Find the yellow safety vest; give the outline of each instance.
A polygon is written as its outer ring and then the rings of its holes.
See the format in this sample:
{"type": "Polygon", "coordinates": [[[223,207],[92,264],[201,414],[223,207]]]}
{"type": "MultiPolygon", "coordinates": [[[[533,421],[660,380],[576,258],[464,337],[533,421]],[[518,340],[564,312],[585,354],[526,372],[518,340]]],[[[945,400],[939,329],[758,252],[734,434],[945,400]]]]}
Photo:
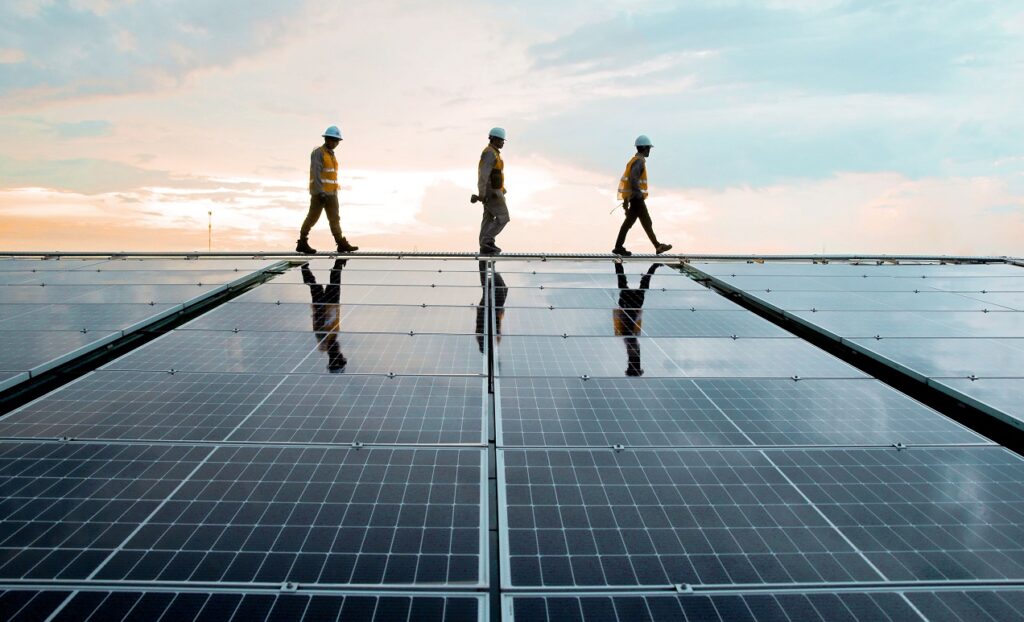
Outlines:
{"type": "MultiPolygon", "coordinates": [[[[636,160],[643,158],[638,154],[630,159],[626,166],[625,171],[620,180],[618,188],[618,196],[619,200],[625,200],[630,198],[632,189],[629,182],[629,177],[631,169],[636,160]]],[[[642,172],[640,180],[640,190],[644,199],[648,198],[648,191],[647,170],[645,166],[642,172]]]]}
{"type": "Polygon", "coordinates": [[[640,333],[642,325],[642,310],[635,310],[635,313],[630,313],[620,307],[612,310],[613,329],[615,336],[635,336],[640,333]]]}
{"type": "MultiPolygon", "coordinates": [[[[323,192],[328,193],[337,192],[339,186],[337,181],[338,167],[337,160],[333,153],[325,148],[321,148],[323,166],[321,170],[320,179],[322,183],[323,192]]],[[[310,191],[312,191],[314,181],[312,168],[310,174],[310,191]]]]}
{"type": "Polygon", "coordinates": [[[503,193],[506,191],[504,186],[503,161],[498,150],[492,145],[488,145],[482,153],[480,161],[478,165],[478,174],[483,165],[483,155],[488,149],[493,151],[496,159],[494,167],[491,173],[491,178],[489,182],[491,188],[494,189],[500,188],[503,193]],[[494,174],[497,170],[497,175],[494,174]]]}

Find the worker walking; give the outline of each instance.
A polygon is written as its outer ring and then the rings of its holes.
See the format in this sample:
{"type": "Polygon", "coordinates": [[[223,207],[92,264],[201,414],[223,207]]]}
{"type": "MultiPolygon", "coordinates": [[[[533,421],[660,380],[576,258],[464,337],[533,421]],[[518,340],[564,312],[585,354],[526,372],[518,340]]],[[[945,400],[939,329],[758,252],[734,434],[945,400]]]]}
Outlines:
{"type": "Polygon", "coordinates": [[[480,254],[494,254],[502,252],[495,242],[496,236],[500,233],[510,220],[505,198],[504,175],[503,171],[504,165],[500,153],[506,139],[506,133],[503,128],[495,127],[489,131],[489,143],[481,155],[478,167],[478,192],[470,202],[478,200],[483,203],[483,213],[479,237],[480,254]]]}
{"type": "Polygon", "coordinates": [[[625,211],[625,219],[620,228],[612,253],[622,256],[630,256],[632,253],[625,249],[624,245],[627,234],[635,222],[639,219],[650,241],[654,246],[657,254],[661,254],[671,249],[672,245],[659,242],[654,232],[652,221],[645,202],[648,195],[648,185],[646,159],[650,154],[653,144],[646,135],[639,135],[635,141],[637,153],[630,159],[620,180],[618,188],[618,198],[623,201],[622,205],[625,211]]]}
{"type": "Polygon", "coordinates": [[[310,204],[308,213],[301,227],[296,247],[296,252],[313,255],[317,251],[308,244],[308,236],[311,229],[318,220],[322,212],[326,211],[328,222],[339,253],[355,252],[359,248],[351,245],[342,234],[339,217],[338,188],[338,165],[334,150],[343,139],[339,127],[331,125],[322,135],[325,143],[313,151],[311,155],[309,184],[310,204]]]}

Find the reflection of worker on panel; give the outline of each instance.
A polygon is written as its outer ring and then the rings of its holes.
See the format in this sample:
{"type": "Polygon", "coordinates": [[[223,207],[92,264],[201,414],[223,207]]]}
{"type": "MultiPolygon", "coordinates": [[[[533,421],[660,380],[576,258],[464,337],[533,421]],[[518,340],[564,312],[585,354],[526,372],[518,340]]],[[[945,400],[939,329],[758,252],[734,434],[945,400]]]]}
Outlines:
{"type": "Polygon", "coordinates": [[[345,368],[347,361],[340,349],[339,337],[340,325],[340,289],[341,272],[347,263],[346,259],[336,259],[330,272],[329,283],[326,287],[318,284],[308,264],[302,264],[301,269],[303,281],[310,289],[312,326],[318,342],[317,348],[328,355],[327,368],[330,373],[341,373],[345,368]]]}
{"type": "MultiPolygon", "coordinates": [[[[486,280],[486,261],[480,261],[479,265],[482,294],[480,302],[477,306],[475,331],[480,352],[484,353],[484,335],[487,323],[487,308],[488,292],[486,280]]],[[[495,269],[494,274],[495,306],[495,324],[494,331],[496,343],[500,343],[501,337],[501,326],[505,310],[505,304],[508,289],[501,275],[495,269]]]]}
{"type": "Polygon", "coordinates": [[[623,337],[625,343],[628,363],[625,372],[625,376],[641,376],[645,373],[641,366],[641,353],[638,339],[642,325],[642,310],[646,292],[649,288],[651,279],[657,268],[663,265],[658,263],[652,264],[645,274],[641,277],[639,289],[630,288],[621,262],[615,262],[615,270],[620,291],[618,302],[618,308],[614,309],[612,316],[615,335],[623,337]]]}

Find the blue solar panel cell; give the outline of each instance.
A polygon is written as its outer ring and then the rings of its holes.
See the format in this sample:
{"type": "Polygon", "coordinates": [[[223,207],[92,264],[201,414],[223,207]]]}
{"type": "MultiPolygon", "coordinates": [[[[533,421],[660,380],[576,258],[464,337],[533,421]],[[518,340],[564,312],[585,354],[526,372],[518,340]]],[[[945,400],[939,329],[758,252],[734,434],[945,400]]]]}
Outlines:
{"type": "Polygon", "coordinates": [[[0,420],[0,437],[53,439],[58,438],[158,441],[223,441],[246,420],[259,405],[285,380],[284,376],[243,374],[201,374],[153,372],[105,371],[89,374],[7,415],[0,420]]]}
{"type": "Polygon", "coordinates": [[[1019,484],[1024,478],[1024,459],[1000,447],[948,449],[916,448],[901,450],[794,450],[770,453],[770,459],[859,551],[890,581],[1024,579],[1024,490],[1019,484]]]}
{"type": "Polygon", "coordinates": [[[952,392],[960,399],[969,398],[974,405],[1009,420],[1020,427],[1024,427],[1024,378],[1001,378],[970,380],[971,379],[943,378],[929,380],[929,384],[937,387],[947,393],[952,392]]]}
{"type": "Polygon", "coordinates": [[[317,318],[327,314],[337,313],[339,317],[337,328],[344,332],[405,333],[412,331],[420,333],[473,334],[484,328],[477,326],[478,306],[472,306],[410,306],[307,304],[284,303],[278,304],[230,302],[184,325],[183,330],[296,331],[311,331],[317,327],[317,318]]]}
{"type": "Polygon", "coordinates": [[[812,312],[798,311],[790,314],[818,327],[837,337],[853,338],[888,337],[924,337],[1019,338],[1024,337],[1024,315],[1020,312],[945,312],[923,311],[916,312],[888,311],[884,313],[869,312],[825,311],[812,312]]]}
{"type": "Polygon", "coordinates": [[[46,330],[42,331],[0,331],[0,371],[27,371],[38,373],[112,341],[120,336],[120,332],[102,331],[84,333],[76,330],[46,330]]]}
{"type": "MultiPolygon", "coordinates": [[[[477,306],[482,296],[482,292],[479,286],[450,287],[446,286],[437,287],[409,285],[353,285],[347,284],[341,287],[338,299],[342,305],[382,305],[477,306]]],[[[238,303],[301,303],[310,304],[314,302],[309,286],[302,284],[269,281],[243,294],[234,301],[238,303]]],[[[327,277],[318,280],[326,281],[327,277]]]]}
{"type": "Polygon", "coordinates": [[[644,309],[606,307],[601,309],[575,309],[507,308],[503,315],[501,328],[504,335],[545,335],[614,336],[621,333],[624,324],[644,335],[652,337],[791,337],[791,335],[769,322],[740,308],[724,311],[673,309],[644,309]]]}
{"type": "Polygon", "coordinates": [[[848,339],[848,343],[861,350],[888,361],[895,367],[906,370],[920,378],[966,378],[971,376],[996,378],[1021,377],[1024,369],[1024,339],[992,339],[922,338],[886,338],[882,339],[848,339]]]}
{"type": "Polygon", "coordinates": [[[831,356],[795,338],[772,339],[608,337],[504,336],[496,349],[498,376],[576,376],[605,377],[646,375],[652,377],[814,377],[863,378],[863,373],[831,356]]]}
{"type": "Polygon", "coordinates": [[[753,445],[829,445],[956,444],[991,443],[987,439],[875,380],[806,380],[798,381],[775,379],[706,379],[693,382],[753,445]]]}
{"type": "Polygon", "coordinates": [[[501,561],[505,588],[616,587],[691,585],[808,583],[882,580],[878,572],[783,475],[764,452],[753,450],[504,450],[499,455],[501,522],[505,531],[501,561]]]}
{"type": "MultiPolygon", "coordinates": [[[[468,594],[355,593],[309,594],[182,591],[80,591],[58,603],[59,613],[53,618],[54,622],[76,622],[82,620],[149,620],[157,622],[247,622],[343,620],[347,622],[389,622],[397,620],[419,620],[445,622],[482,622],[487,608],[482,597],[468,594]]],[[[53,601],[60,592],[20,592],[32,595],[48,608],[53,606],[53,601]]]]}
{"type": "MultiPolygon", "coordinates": [[[[835,593],[819,592],[803,593],[693,594],[688,595],[639,593],[593,594],[529,594],[504,596],[509,622],[629,622],[639,620],[650,622],[673,622],[683,620],[718,622],[744,621],[749,622],[785,621],[818,622],[837,620],[856,622],[895,622],[920,619],[907,597],[913,593],[848,591],[835,593]]],[[[942,599],[951,604],[957,604],[944,593],[926,592],[922,596],[942,599]]],[[[1007,604],[1019,601],[1019,593],[1010,593],[1007,604]]],[[[981,618],[952,618],[966,622],[981,618]]]]}
{"type": "Polygon", "coordinates": [[[475,586],[486,584],[484,541],[485,511],[481,505],[486,477],[483,449],[407,449],[226,446],[217,448],[117,551],[95,575],[96,580],[243,582],[270,583],[294,582],[323,585],[412,585],[417,584],[475,586]]]}
{"type": "Polygon", "coordinates": [[[140,324],[144,324],[165,316],[181,308],[181,304],[50,304],[46,305],[28,304],[0,305],[0,331],[86,330],[91,331],[109,331],[124,330],[140,324]]]}
{"type": "Polygon", "coordinates": [[[475,375],[485,373],[484,342],[473,335],[387,334],[324,334],[319,338],[314,332],[247,332],[178,330],[162,337],[105,366],[104,369],[119,370],[262,373],[345,373],[475,375]]]}

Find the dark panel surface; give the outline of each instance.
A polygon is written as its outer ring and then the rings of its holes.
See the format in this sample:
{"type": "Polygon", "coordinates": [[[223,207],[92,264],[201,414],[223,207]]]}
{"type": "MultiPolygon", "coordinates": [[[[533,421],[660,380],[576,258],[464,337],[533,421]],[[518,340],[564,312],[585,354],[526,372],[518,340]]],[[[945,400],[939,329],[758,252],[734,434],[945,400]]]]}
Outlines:
{"type": "Polygon", "coordinates": [[[650,450],[547,451],[503,449],[505,496],[504,517],[508,546],[502,558],[506,570],[505,581],[513,587],[666,586],[677,584],[744,584],[869,581],[883,579],[825,518],[790,484],[762,452],[746,450],[650,450]]]}

